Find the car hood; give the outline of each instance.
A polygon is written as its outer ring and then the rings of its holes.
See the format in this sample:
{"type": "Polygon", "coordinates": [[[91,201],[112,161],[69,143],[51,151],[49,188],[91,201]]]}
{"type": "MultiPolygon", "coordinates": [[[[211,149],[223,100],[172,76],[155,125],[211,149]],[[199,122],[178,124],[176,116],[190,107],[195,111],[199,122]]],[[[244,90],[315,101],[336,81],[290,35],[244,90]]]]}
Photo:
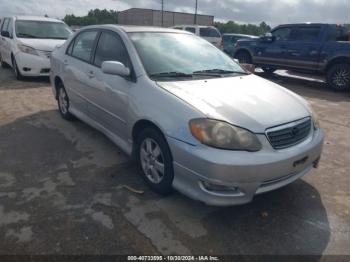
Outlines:
{"type": "Polygon", "coordinates": [[[56,46],[59,46],[63,44],[66,40],[56,39],[35,39],[19,38],[19,41],[23,44],[31,47],[38,50],[44,51],[48,51],[50,52],[54,50],[56,46]]]}
{"type": "Polygon", "coordinates": [[[206,80],[199,80],[168,82],[157,82],[161,87],[189,104],[210,118],[226,121],[234,125],[246,128],[256,133],[264,133],[267,128],[276,126],[301,119],[310,115],[306,101],[297,95],[278,85],[254,75],[242,76],[212,79],[206,80]]]}

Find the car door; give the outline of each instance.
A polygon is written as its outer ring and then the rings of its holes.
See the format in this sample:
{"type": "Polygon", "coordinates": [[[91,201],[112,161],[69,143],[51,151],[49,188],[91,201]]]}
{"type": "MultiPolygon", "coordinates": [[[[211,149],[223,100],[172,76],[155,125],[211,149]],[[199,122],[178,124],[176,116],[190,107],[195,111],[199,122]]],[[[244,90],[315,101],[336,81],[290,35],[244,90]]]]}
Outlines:
{"type": "Polygon", "coordinates": [[[84,30],[77,35],[71,42],[63,59],[63,81],[71,103],[71,110],[76,110],[88,116],[88,99],[89,89],[95,83],[92,81],[91,72],[92,68],[91,61],[94,47],[96,43],[98,35],[98,30],[84,30]]]}
{"type": "Polygon", "coordinates": [[[289,67],[301,68],[310,69],[318,69],[319,65],[320,53],[322,48],[321,33],[321,26],[314,25],[316,26],[299,26],[293,27],[290,34],[288,43],[286,45],[286,61],[289,67]]]}
{"type": "Polygon", "coordinates": [[[128,103],[129,91],[135,83],[130,77],[124,77],[103,73],[101,68],[103,61],[117,61],[122,63],[132,71],[132,65],[126,48],[120,36],[115,31],[103,30],[100,36],[97,44],[93,61],[94,67],[92,70],[93,74],[91,80],[93,83],[89,88],[89,96],[90,100],[89,107],[89,111],[92,118],[107,129],[121,138],[126,139],[127,135],[126,130],[128,110],[128,103]]]}
{"type": "Polygon", "coordinates": [[[271,41],[267,41],[262,38],[261,39],[255,48],[254,57],[254,61],[258,64],[273,65],[286,66],[286,53],[289,36],[291,31],[291,27],[285,26],[277,28],[271,32],[272,36],[271,41]]]}
{"type": "Polygon", "coordinates": [[[9,19],[10,18],[5,18],[2,24],[1,29],[1,46],[0,44],[1,59],[8,64],[11,64],[11,60],[9,60],[9,56],[8,55],[9,51],[8,50],[10,46],[9,45],[9,38],[4,36],[3,33],[8,31],[9,19]]]}

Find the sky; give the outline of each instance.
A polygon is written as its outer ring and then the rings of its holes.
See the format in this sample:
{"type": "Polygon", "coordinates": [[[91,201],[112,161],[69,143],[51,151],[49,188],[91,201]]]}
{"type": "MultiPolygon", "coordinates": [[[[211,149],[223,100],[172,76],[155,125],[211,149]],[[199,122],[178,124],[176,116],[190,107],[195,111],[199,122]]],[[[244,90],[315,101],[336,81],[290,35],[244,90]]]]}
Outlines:
{"type": "MultiPolygon", "coordinates": [[[[276,25],[284,23],[305,22],[350,23],[350,0],[198,0],[198,13],[214,15],[216,21],[224,21],[232,20],[241,23],[259,23],[264,21],[272,25],[276,25]]],[[[89,10],[97,8],[102,9],[112,9],[120,11],[133,7],[160,9],[160,4],[161,0],[0,0],[0,16],[21,14],[38,15],[43,15],[47,14],[51,17],[63,18],[67,14],[86,15],[89,10]]],[[[175,11],[194,12],[195,0],[164,0],[164,10],[175,11]]]]}

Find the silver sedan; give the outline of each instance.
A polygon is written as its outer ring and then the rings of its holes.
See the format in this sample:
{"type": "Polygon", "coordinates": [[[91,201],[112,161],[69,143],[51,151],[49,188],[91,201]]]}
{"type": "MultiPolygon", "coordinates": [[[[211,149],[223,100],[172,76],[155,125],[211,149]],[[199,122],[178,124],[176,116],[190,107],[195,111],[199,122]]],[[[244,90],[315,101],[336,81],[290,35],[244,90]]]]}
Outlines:
{"type": "Polygon", "coordinates": [[[282,187],[300,178],[318,164],[322,150],[324,134],[312,109],[304,99],[280,86],[249,73],[229,57],[208,42],[185,31],[150,27],[134,27],[110,25],[85,27],[69,39],[65,44],[54,51],[51,60],[51,82],[62,118],[69,120],[76,117],[101,131],[126,153],[137,160],[146,183],[158,193],[169,194],[173,188],[192,198],[209,204],[222,206],[249,203],[255,195],[282,187]]]}

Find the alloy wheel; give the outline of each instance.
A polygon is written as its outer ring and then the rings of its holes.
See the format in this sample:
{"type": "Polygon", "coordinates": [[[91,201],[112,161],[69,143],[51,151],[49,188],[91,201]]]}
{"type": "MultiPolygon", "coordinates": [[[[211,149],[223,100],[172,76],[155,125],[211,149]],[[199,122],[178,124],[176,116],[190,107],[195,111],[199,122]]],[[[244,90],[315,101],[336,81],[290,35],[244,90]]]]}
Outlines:
{"type": "Polygon", "coordinates": [[[60,88],[59,91],[58,99],[60,111],[63,113],[61,114],[67,114],[68,112],[68,108],[69,104],[68,103],[68,98],[66,93],[64,89],[62,88],[60,88]]]}
{"type": "Polygon", "coordinates": [[[140,157],[142,169],[144,173],[149,181],[155,184],[159,184],[163,180],[165,171],[164,166],[164,158],[160,147],[155,140],[149,138],[145,138],[141,144],[140,151],[140,157]]]}
{"type": "Polygon", "coordinates": [[[332,81],[335,86],[342,88],[348,86],[350,82],[350,75],[349,71],[348,71],[344,69],[339,69],[333,74],[332,81]]]}

